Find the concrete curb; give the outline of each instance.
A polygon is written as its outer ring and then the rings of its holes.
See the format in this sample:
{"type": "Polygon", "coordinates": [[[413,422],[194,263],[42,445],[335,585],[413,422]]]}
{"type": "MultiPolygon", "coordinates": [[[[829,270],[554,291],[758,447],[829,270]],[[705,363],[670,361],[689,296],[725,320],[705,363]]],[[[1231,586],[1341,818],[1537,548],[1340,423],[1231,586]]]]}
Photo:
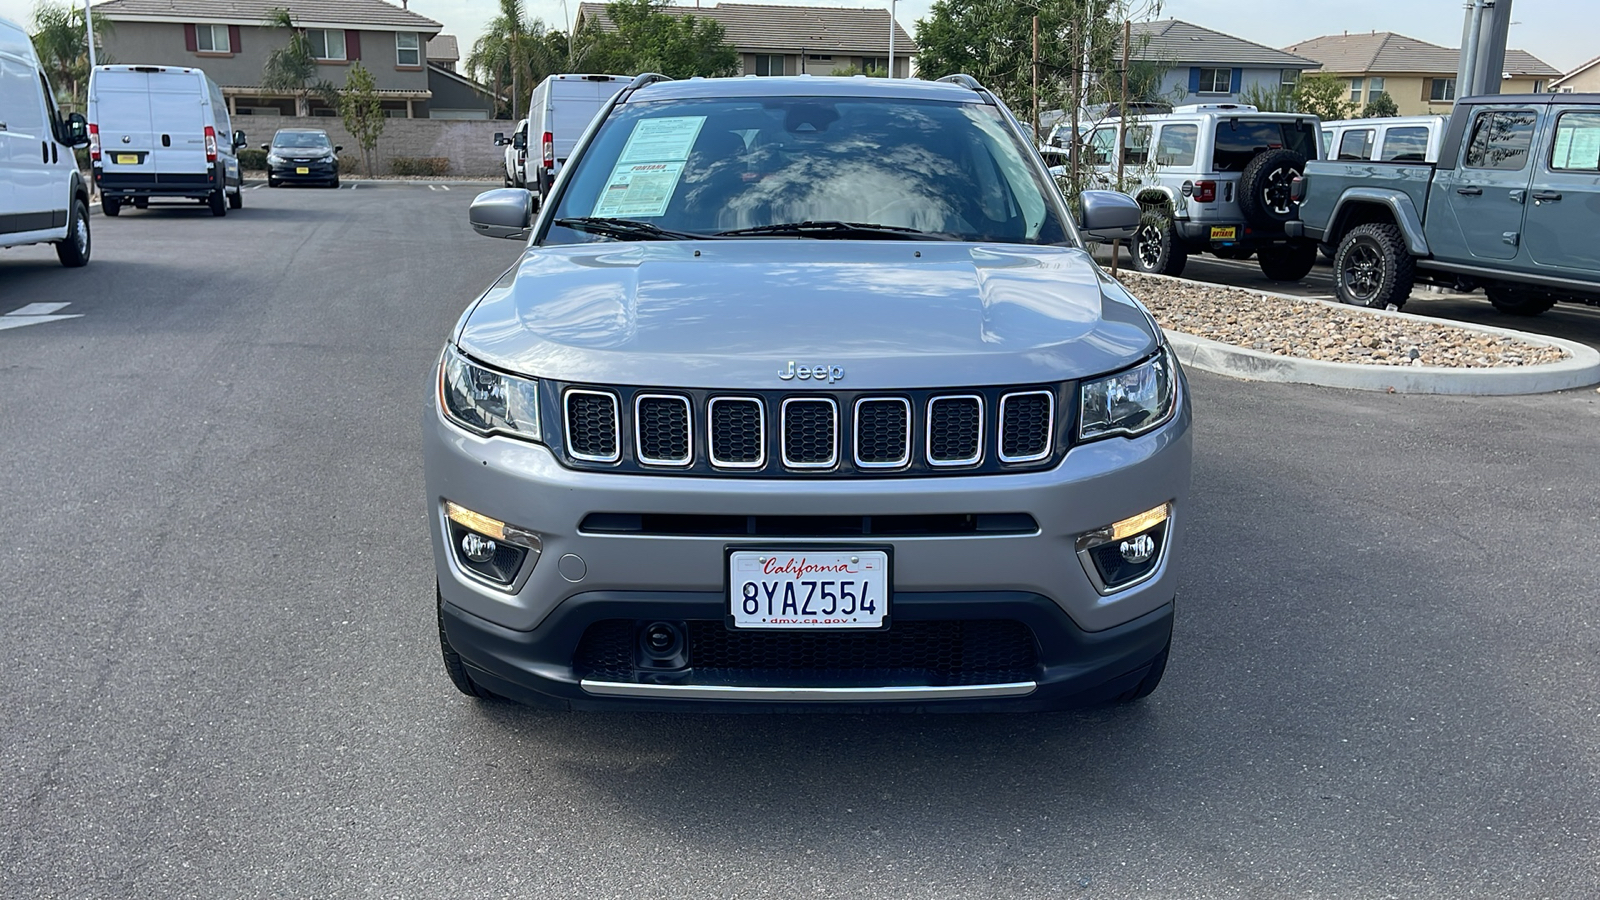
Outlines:
{"type": "MultiPolygon", "coordinates": [[[[1278,355],[1179,332],[1167,331],[1167,335],[1183,366],[1245,380],[1305,384],[1369,391],[1417,394],[1493,396],[1545,393],[1600,384],[1600,351],[1578,342],[1483,325],[1442,320],[1400,312],[1371,309],[1253,289],[1234,288],[1299,303],[1319,304],[1342,311],[1392,317],[1518,339],[1533,344],[1560,347],[1571,356],[1558,362],[1531,366],[1463,369],[1433,366],[1397,366],[1342,363],[1278,355]]],[[[1215,287],[1209,283],[1158,275],[1144,276],[1215,287]]]]}

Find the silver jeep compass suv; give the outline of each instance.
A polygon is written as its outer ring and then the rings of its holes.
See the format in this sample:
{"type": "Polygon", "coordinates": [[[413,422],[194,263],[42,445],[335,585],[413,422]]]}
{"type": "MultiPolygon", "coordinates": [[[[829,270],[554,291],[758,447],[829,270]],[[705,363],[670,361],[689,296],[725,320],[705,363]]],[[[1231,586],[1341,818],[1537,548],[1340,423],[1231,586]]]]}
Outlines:
{"type": "Polygon", "coordinates": [[[464,694],[567,707],[1038,709],[1143,697],[1160,681],[1170,649],[1176,579],[1172,556],[1185,518],[1191,459],[1189,400],[1183,374],[1152,318],[1084,251],[1084,238],[1131,237],[1139,209],[1127,196],[1086,191],[1076,220],[1009,111],[968,76],[926,81],[805,77],[676,81],[641,75],[598,115],[534,221],[526,191],[490,191],[473,202],[472,225],[484,235],[530,239],[519,261],[466,311],[443,350],[424,428],[427,500],[438,582],[438,619],[445,669],[464,694]]]}

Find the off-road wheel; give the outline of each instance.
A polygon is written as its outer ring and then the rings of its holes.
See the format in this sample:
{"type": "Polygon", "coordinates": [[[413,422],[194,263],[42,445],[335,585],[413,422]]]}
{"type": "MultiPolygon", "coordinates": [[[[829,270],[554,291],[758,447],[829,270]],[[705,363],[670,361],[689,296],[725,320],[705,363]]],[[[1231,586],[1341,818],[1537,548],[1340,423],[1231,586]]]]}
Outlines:
{"type": "Polygon", "coordinates": [[[1281,149],[1263,152],[1252,159],[1243,170],[1238,185],[1240,210],[1247,221],[1259,228],[1268,229],[1276,228],[1296,217],[1298,205],[1290,199],[1290,188],[1294,179],[1304,172],[1305,157],[1291,150],[1281,149]]]}
{"type": "Polygon", "coordinates": [[[1148,696],[1155,690],[1161,681],[1166,667],[1171,647],[1171,638],[1151,663],[1145,675],[1138,684],[1114,698],[1114,703],[1130,703],[1148,696]]]}
{"type": "Polygon", "coordinates": [[[450,644],[444,626],[442,608],[442,596],[436,587],[436,608],[442,657],[447,674],[454,686],[463,694],[482,700],[493,700],[499,697],[476,683],[471,677],[463,661],[450,644]]]}
{"type": "Polygon", "coordinates": [[[1400,309],[1410,295],[1415,279],[1415,263],[1397,225],[1375,223],[1356,227],[1344,236],[1335,255],[1334,278],[1336,296],[1343,303],[1381,309],[1400,309]]]}
{"type": "Polygon", "coordinates": [[[1508,286],[1491,284],[1485,288],[1489,300],[1496,310],[1506,314],[1527,317],[1538,315],[1553,307],[1557,301],[1554,297],[1520,290],[1508,286]]]}
{"type": "Polygon", "coordinates": [[[211,212],[214,217],[223,217],[227,215],[228,205],[223,190],[212,191],[208,197],[206,202],[211,212]]]}
{"type": "Polygon", "coordinates": [[[1314,244],[1301,242],[1283,245],[1272,245],[1259,248],[1257,252],[1258,264],[1264,276],[1272,281],[1297,282],[1305,278],[1315,265],[1317,252],[1314,244]]]}
{"type": "Polygon", "coordinates": [[[1141,217],[1141,223],[1131,242],[1132,265],[1135,270],[1146,273],[1176,276],[1181,274],[1186,265],[1188,253],[1179,241],[1174,223],[1168,211],[1163,208],[1146,208],[1141,217]]]}
{"type": "Polygon", "coordinates": [[[122,208],[122,199],[108,196],[102,196],[102,210],[105,215],[112,217],[118,216],[122,208]]]}
{"type": "Polygon", "coordinates": [[[88,211],[85,202],[74,197],[66,238],[54,244],[60,263],[65,267],[82,267],[90,260],[91,240],[88,211]]]}

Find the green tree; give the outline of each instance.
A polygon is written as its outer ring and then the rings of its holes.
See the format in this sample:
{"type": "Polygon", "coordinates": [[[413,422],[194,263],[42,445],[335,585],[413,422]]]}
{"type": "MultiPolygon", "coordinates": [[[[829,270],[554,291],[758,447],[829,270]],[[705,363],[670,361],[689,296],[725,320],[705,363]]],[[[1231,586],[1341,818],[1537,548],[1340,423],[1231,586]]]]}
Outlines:
{"type": "Polygon", "coordinates": [[[1362,116],[1367,118],[1390,117],[1396,117],[1401,115],[1397,105],[1391,96],[1385,91],[1381,91],[1375,95],[1371,97],[1362,112],[1362,116]]]}
{"type": "Polygon", "coordinates": [[[667,4],[658,0],[619,0],[606,5],[607,16],[615,26],[615,31],[602,31],[592,20],[575,35],[574,66],[583,70],[619,74],[658,72],[673,78],[729,76],[738,73],[739,53],[727,42],[725,30],[715,20],[690,14],[676,15],[665,11],[667,4]]]}
{"type": "Polygon", "coordinates": [[[1349,85],[1347,80],[1328,73],[1305,74],[1296,85],[1295,96],[1297,111],[1315,115],[1324,121],[1342,120],[1350,117],[1352,109],[1346,99],[1349,93],[1349,85]]]}
{"type": "MultiPolygon", "coordinates": [[[[81,108],[86,99],[87,84],[89,73],[88,48],[83,8],[40,1],[32,12],[32,40],[42,65],[57,95],[58,102],[63,106],[81,108]]],[[[103,36],[114,31],[111,23],[96,15],[91,16],[96,37],[97,63],[108,64],[114,60],[100,49],[103,36]]]]}
{"type": "Polygon", "coordinates": [[[331,104],[337,104],[338,90],[332,83],[318,77],[319,67],[304,29],[295,26],[290,11],[284,8],[270,9],[263,25],[269,29],[288,31],[288,39],[286,44],[269,52],[267,61],[263,69],[262,86],[268,90],[290,93],[295,99],[297,116],[309,115],[308,98],[313,93],[329,99],[331,104]]]}
{"type": "Polygon", "coordinates": [[[351,68],[347,76],[346,85],[339,98],[339,111],[344,125],[355,140],[362,153],[363,168],[368,177],[373,176],[372,151],[384,129],[386,123],[372,74],[357,61],[351,68]]]}

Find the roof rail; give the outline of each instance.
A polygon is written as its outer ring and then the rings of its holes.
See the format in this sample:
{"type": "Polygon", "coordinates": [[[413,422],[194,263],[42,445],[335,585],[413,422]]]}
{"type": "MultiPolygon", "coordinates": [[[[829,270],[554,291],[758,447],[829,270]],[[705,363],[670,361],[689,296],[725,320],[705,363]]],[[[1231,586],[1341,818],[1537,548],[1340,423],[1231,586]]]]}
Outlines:
{"type": "Polygon", "coordinates": [[[942,83],[950,83],[959,85],[977,91],[982,91],[983,87],[973,76],[963,73],[956,73],[939,78],[935,81],[942,83]]]}
{"type": "Polygon", "coordinates": [[[633,92],[647,85],[659,82],[674,80],[669,77],[658,73],[642,73],[634,78],[627,87],[620,92],[616,102],[620,103],[625,102],[633,92]]]}

